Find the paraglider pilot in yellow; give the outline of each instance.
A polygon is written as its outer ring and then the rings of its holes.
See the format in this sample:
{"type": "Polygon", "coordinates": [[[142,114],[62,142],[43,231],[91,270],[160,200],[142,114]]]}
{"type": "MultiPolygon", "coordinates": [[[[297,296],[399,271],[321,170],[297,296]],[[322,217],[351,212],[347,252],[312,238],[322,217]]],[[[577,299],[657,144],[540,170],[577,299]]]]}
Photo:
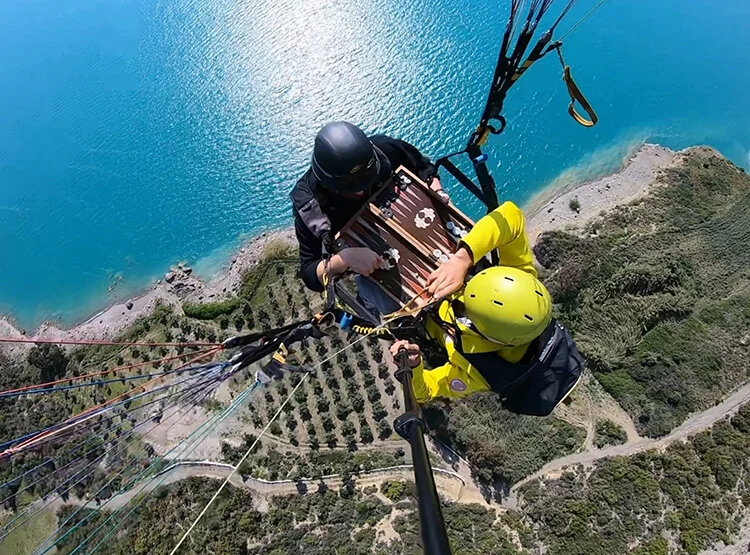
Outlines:
{"type": "Polygon", "coordinates": [[[510,410],[530,414],[547,414],[571,391],[582,375],[583,360],[566,330],[552,318],[552,301],[548,291],[538,278],[525,228],[525,215],[514,203],[506,202],[480,220],[461,242],[457,251],[431,275],[428,282],[429,292],[436,298],[444,298],[428,316],[426,326],[429,336],[445,349],[449,362],[435,369],[425,369],[419,345],[405,341],[396,341],[390,349],[394,355],[402,348],[406,348],[413,371],[413,381],[418,402],[423,404],[437,398],[455,399],[479,392],[493,390],[518,399],[508,403],[510,410]],[[494,249],[498,249],[501,264],[481,271],[465,283],[471,268],[494,249]]]}

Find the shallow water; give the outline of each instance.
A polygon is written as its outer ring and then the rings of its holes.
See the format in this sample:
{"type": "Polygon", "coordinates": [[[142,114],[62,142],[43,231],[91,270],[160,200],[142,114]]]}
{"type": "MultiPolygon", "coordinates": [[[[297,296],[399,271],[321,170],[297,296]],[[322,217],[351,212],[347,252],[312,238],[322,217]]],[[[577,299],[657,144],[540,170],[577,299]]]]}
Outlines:
{"type": "MultiPolygon", "coordinates": [[[[18,2],[0,0],[0,99],[0,312],[10,312],[27,327],[53,316],[72,323],[117,296],[127,296],[161,275],[169,264],[188,259],[205,275],[215,271],[243,237],[290,222],[287,192],[304,169],[315,131],[330,119],[349,119],[374,132],[385,132],[408,139],[433,156],[461,148],[477,121],[496,57],[508,1],[475,0],[467,10],[464,0],[371,1],[285,0],[246,2],[223,0],[124,1],[84,0],[18,2]]],[[[577,80],[600,114],[601,125],[589,130],[577,126],[566,114],[567,98],[558,61],[551,56],[535,66],[513,90],[506,105],[509,129],[491,143],[492,164],[504,197],[521,203],[554,179],[586,179],[617,167],[627,151],[646,139],[679,149],[697,143],[711,143],[739,164],[747,166],[750,147],[750,3],[743,0],[712,2],[611,0],[567,40],[564,52],[577,80]]],[[[452,191],[477,216],[480,208],[465,191],[452,191]]],[[[583,0],[566,21],[571,24],[596,2],[583,0]]]]}

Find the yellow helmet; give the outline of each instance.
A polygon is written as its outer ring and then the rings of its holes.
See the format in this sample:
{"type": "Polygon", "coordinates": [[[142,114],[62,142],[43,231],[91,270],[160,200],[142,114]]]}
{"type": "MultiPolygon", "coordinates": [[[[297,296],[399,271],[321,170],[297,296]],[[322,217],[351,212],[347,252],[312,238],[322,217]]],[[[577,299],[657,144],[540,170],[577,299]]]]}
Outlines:
{"type": "Polygon", "coordinates": [[[543,284],[533,275],[517,268],[506,266],[496,266],[483,271],[471,279],[467,284],[464,295],[466,314],[482,335],[491,340],[506,345],[514,346],[529,343],[540,335],[548,326],[552,317],[552,307],[551,296],[543,284]]]}

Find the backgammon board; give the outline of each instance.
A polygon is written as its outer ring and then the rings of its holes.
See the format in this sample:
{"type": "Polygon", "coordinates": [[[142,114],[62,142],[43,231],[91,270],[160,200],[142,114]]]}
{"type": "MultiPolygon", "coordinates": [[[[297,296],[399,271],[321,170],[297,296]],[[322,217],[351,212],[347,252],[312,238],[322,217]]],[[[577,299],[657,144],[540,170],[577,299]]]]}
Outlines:
{"type": "Polygon", "coordinates": [[[393,298],[403,304],[423,292],[429,275],[455,251],[459,241],[473,227],[474,222],[452,204],[447,204],[421,180],[401,165],[392,177],[344,227],[337,236],[336,245],[337,250],[349,247],[367,247],[379,254],[385,259],[388,268],[376,271],[370,277],[393,298]]]}

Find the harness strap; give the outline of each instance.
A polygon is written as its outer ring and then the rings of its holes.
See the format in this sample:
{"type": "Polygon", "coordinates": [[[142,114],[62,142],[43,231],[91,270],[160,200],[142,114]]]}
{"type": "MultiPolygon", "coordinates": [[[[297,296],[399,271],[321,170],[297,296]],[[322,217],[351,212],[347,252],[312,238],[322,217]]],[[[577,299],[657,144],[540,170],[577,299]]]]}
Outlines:
{"type": "Polygon", "coordinates": [[[478,199],[484,203],[485,201],[484,195],[479,187],[447,157],[443,157],[435,162],[436,168],[443,167],[458,181],[478,199]]]}
{"type": "Polygon", "coordinates": [[[570,66],[565,63],[561,49],[562,44],[559,40],[549,48],[555,49],[563,69],[563,81],[565,82],[571,101],[568,107],[568,112],[576,122],[585,127],[592,127],[597,124],[599,118],[594,109],[582,92],[572,77],[570,66]],[[576,101],[580,104],[582,108],[588,115],[588,119],[579,113],[576,109],[576,101]]]}
{"type": "Polygon", "coordinates": [[[569,94],[571,98],[571,102],[568,107],[568,112],[576,122],[585,127],[593,127],[598,121],[598,117],[595,111],[573,79],[571,75],[571,71],[569,66],[564,66],[564,74],[563,79],[566,83],[569,94]],[[575,105],[577,101],[588,115],[590,119],[586,118],[577,111],[575,105]]]}

